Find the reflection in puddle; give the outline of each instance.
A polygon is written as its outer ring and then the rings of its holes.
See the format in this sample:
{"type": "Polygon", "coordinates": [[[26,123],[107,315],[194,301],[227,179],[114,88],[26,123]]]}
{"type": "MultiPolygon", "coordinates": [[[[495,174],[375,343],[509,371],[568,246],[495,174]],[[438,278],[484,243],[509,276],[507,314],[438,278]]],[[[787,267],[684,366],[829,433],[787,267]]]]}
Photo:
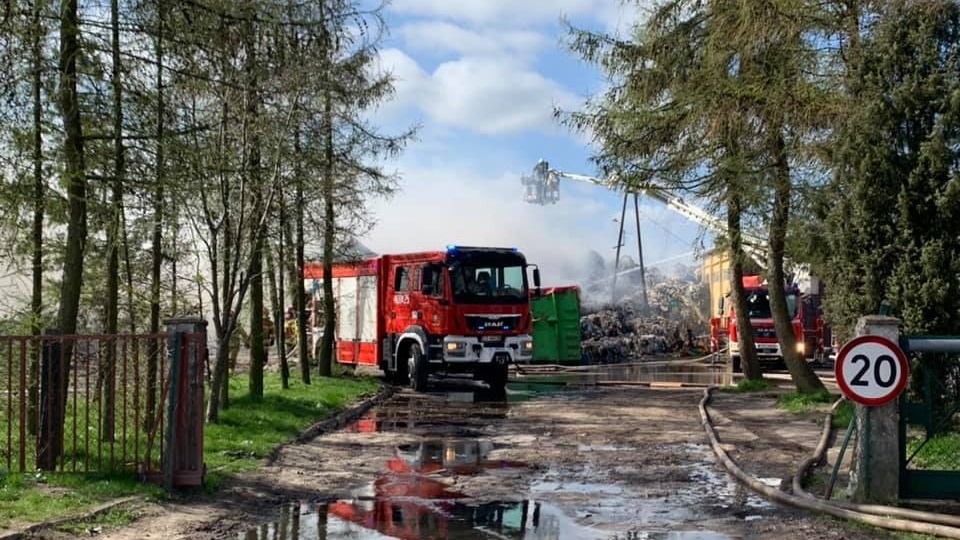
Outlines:
{"type": "Polygon", "coordinates": [[[487,455],[495,448],[490,440],[462,439],[431,439],[422,441],[418,444],[402,445],[397,448],[396,457],[387,462],[387,469],[394,472],[416,472],[422,474],[428,474],[443,471],[453,472],[459,474],[473,474],[485,469],[497,469],[526,467],[526,463],[504,460],[488,460],[487,455]]]}
{"type": "Polygon", "coordinates": [[[441,394],[405,394],[395,395],[389,402],[368,411],[360,418],[345,428],[347,432],[371,433],[380,432],[432,432],[447,435],[458,435],[468,436],[471,432],[467,427],[484,421],[507,418],[508,404],[502,393],[478,392],[448,392],[441,394]]]}
{"type": "Polygon", "coordinates": [[[301,503],[283,507],[279,521],[248,530],[238,537],[244,540],[343,540],[347,539],[368,540],[389,538],[408,539],[534,539],[543,540],[582,539],[586,540],[611,538],[610,534],[577,524],[558,509],[548,504],[530,501],[508,502],[460,502],[447,500],[393,499],[379,498],[375,500],[344,500],[313,506],[301,503]]]}
{"type": "Polygon", "coordinates": [[[240,537],[246,540],[269,540],[372,539],[389,538],[412,539],[443,538],[504,538],[515,539],[606,538],[610,535],[580,525],[552,505],[526,500],[515,502],[502,501],[486,502],[473,501],[435,475],[441,471],[459,474],[472,474],[484,469],[504,469],[524,467],[523,463],[487,459],[494,446],[491,441],[468,439],[432,439],[398,448],[395,457],[386,463],[387,472],[365,488],[354,493],[351,498],[314,506],[301,503],[283,508],[280,521],[248,530],[240,537]]]}
{"type": "Polygon", "coordinates": [[[554,508],[537,502],[475,502],[442,480],[438,473],[474,474],[482,470],[526,467],[524,463],[487,459],[494,446],[489,440],[449,438],[445,439],[428,439],[418,443],[398,447],[395,456],[386,463],[387,472],[365,488],[354,493],[351,498],[313,507],[301,504],[285,509],[279,522],[249,530],[241,537],[248,540],[364,539],[387,538],[415,539],[428,538],[603,538],[601,534],[580,526],[554,508]]]}

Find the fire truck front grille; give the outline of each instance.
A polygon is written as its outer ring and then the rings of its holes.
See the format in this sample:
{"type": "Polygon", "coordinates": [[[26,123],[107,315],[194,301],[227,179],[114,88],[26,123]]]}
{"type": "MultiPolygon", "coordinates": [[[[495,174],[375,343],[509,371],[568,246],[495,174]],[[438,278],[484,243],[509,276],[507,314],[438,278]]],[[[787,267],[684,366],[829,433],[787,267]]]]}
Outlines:
{"type": "Polygon", "coordinates": [[[771,339],[776,338],[776,333],[774,328],[770,327],[754,327],[754,334],[755,338],[767,338],[771,339]]]}
{"type": "Polygon", "coordinates": [[[515,329],[518,325],[520,321],[520,315],[465,315],[467,328],[474,331],[507,331],[515,329]]]}

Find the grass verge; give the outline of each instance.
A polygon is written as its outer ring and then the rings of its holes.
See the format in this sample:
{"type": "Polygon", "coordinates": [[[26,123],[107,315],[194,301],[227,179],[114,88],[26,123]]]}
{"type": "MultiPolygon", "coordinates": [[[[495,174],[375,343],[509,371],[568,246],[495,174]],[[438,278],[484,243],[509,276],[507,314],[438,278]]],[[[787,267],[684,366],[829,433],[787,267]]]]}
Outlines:
{"type": "Polygon", "coordinates": [[[735,386],[725,386],[720,388],[721,391],[737,393],[745,393],[763,391],[767,390],[771,388],[771,383],[765,379],[741,379],[735,386]]]}
{"type": "MultiPolygon", "coordinates": [[[[204,458],[208,473],[205,478],[204,491],[215,491],[229,475],[258,468],[264,459],[275,447],[292,439],[303,429],[336,413],[361,397],[373,394],[379,387],[379,380],[370,377],[314,378],[311,385],[303,385],[295,376],[291,377],[290,389],[282,389],[279,373],[265,373],[263,399],[254,399],[249,395],[245,373],[230,379],[230,408],[221,411],[219,423],[205,425],[204,458]]],[[[130,473],[110,475],[78,475],[62,473],[35,473],[23,474],[0,471],[0,528],[7,529],[83,514],[108,501],[127,496],[142,496],[147,499],[165,498],[166,494],[157,487],[141,483],[130,473]]],[[[131,518],[125,512],[106,512],[94,520],[96,525],[111,527],[131,518]]]]}
{"type": "MultiPolygon", "coordinates": [[[[829,409],[828,405],[832,404],[840,397],[826,391],[815,393],[791,393],[782,395],[778,399],[778,406],[786,411],[796,414],[821,411],[825,414],[829,409]]],[[[834,412],[832,419],[832,428],[846,428],[852,419],[854,409],[852,404],[848,401],[844,401],[834,412]]]]}

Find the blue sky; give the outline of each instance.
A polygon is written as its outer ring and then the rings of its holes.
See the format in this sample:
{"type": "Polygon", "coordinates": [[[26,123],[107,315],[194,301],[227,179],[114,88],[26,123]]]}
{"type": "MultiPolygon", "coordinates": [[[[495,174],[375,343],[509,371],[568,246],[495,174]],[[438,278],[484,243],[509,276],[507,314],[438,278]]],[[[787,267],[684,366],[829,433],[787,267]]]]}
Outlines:
{"type": "MultiPolygon", "coordinates": [[[[400,193],[389,199],[373,201],[371,207],[378,225],[362,240],[370,248],[380,253],[438,249],[448,244],[509,246],[520,248],[531,262],[539,265],[546,284],[576,283],[584,275],[588,252],[593,249],[612,262],[622,196],[598,186],[561,180],[561,202],[547,207],[523,203],[520,179],[543,157],[555,168],[574,173],[594,174],[588,138],[560,126],[552,117],[553,108],[578,109],[588,96],[604,91],[603,75],[564,50],[563,15],[576,26],[622,33],[639,14],[636,5],[622,6],[618,0],[608,0],[603,4],[590,0],[393,0],[386,12],[390,33],[381,50],[381,66],[395,75],[397,95],[376,112],[376,121],[388,131],[413,123],[422,125],[419,137],[394,165],[402,177],[400,193]]],[[[699,228],[655,201],[641,199],[641,230],[646,264],[671,259],[659,267],[668,272],[675,262],[694,263],[691,253],[700,240],[699,228]]],[[[637,259],[636,236],[630,202],[624,253],[637,259]]]]}

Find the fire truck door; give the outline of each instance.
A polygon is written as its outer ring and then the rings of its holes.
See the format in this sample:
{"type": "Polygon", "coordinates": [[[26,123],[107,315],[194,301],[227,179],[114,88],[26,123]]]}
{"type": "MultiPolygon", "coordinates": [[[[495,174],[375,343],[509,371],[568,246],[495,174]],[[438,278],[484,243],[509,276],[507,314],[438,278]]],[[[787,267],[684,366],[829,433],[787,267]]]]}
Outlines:
{"type": "Polygon", "coordinates": [[[447,320],[448,303],[444,299],[446,294],[443,267],[442,265],[428,263],[418,268],[417,285],[413,294],[415,300],[413,304],[419,308],[421,323],[429,334],[441,334],[445,333],[442,327],[443,322],[447,320]]]}
{"type": "Polygon", "coordinates": [[[386,315],[387,319],[387,332],[393,334],[400,334],[414,322],[413,311],[411,304],[411,269],[407,266],[396,266],[394,270],[390,285],[388,288],[389,302],[386,315]]]}

